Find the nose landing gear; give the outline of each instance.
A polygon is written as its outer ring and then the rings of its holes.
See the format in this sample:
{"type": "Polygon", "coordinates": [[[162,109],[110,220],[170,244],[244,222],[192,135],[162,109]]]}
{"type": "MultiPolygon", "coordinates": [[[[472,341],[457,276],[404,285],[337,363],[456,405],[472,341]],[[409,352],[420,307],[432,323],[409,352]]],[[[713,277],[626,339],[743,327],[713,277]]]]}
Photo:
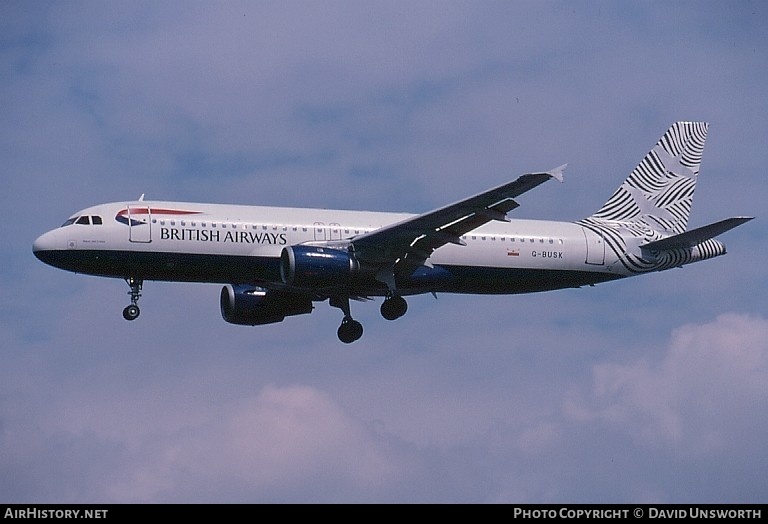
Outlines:
{"type": "Polygon", "coordinates": [[[141,293],[143,284],[143,280],[132,277],[125,279],[130,288],[129,294],[131,298],[131,304],[123,309],[123,314],[124,320],[133,321],[140,315],[140,310],[138,306],[138,301],[141,296],[141,293]]]}

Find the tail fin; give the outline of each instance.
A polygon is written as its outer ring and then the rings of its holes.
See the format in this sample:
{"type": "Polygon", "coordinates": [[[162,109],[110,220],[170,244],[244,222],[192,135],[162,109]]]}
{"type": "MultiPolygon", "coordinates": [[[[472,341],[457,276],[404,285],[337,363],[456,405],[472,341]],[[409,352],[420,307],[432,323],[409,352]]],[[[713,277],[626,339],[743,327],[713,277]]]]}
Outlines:
{"type": "Polygon", "coordinates": [[[648,153],[614,194],[591,218],[607,220],[633,222],[642,222],[653,230],[669,234],[680,234],[686,230],[708,127],[706,122],[677,122],[664,134],[652,150],[648,153]]]}

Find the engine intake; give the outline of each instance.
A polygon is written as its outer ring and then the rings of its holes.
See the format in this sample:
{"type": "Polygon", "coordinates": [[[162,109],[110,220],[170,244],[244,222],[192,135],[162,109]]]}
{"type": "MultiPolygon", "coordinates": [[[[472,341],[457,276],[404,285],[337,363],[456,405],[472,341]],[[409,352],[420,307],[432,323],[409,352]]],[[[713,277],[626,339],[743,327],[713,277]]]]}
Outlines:
{"type": "Polygon", "coordinates": [[[222,317],[229,323],[241,325],[260,325],[279,322],[283,321],[286,316],[298,315],[311,313],[313,309],[311,297],[306,295],[286,292],[269,290],[255,286],[237,285],[226,285],[221,289],[220,304],[222,317]]]}
{"type": "Polygon", "coordinates": [[[286,247],[282,249],[280,267],[281,277],[284,284],[294,288],[312,290],[349,285],[352,279],[359,271],[359,264],[352,254],[346,251],[324,247],[299,245],[286,247]]]}

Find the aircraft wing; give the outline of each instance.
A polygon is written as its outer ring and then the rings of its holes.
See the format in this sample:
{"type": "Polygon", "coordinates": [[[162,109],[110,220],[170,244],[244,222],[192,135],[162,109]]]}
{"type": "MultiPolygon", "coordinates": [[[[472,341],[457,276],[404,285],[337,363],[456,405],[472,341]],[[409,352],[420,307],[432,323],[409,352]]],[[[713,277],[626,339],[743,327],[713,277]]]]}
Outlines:
{"type": "Polygon", "coordinates": [[[562,181],[562,173],[566,166],[564,165],[547,172],[525,174],[513,181],[460,201],[353,238],[352,243],[358,259],[376,265],[393,265],[397,274],[412,271],[425,263],[434,250],[448,243],[464,245],[461,236],[492,220],[507,221],[506,214],[520,205],[513,199],[552,178],[562,181]]]}

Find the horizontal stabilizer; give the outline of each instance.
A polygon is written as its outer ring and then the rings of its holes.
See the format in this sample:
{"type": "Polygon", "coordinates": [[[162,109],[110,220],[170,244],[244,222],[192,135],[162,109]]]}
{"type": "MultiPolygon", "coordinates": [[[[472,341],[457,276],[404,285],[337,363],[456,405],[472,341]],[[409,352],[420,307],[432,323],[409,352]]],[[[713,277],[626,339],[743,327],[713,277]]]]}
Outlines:
{"type": "Polygon", "coordinates": [[[690,248],[702,242],[715,237],[725,232],[753,219],[755,217],[733,217],[721,221],[656,241],[641,246],[642,249],[655,250],[660,251],[683,248],[690,248]]]}

